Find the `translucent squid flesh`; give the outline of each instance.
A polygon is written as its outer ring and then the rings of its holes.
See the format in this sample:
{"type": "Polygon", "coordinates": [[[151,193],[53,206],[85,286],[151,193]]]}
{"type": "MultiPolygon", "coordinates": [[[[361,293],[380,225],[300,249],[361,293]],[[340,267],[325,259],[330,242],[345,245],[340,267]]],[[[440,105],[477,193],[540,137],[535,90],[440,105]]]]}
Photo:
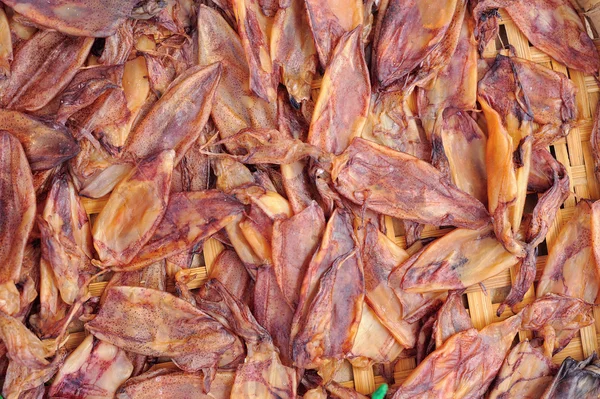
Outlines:
{"type": "Polygon", "coordinates": [[[0,109],[0,130],[8,131],[20,141],[24,149],[32,171],[43,170],[50,169],[75,156],[80,150],[79,144],[75,141],[69,130],[62,126],[53,124],[47,124],[32,116],[16,111],[0,109]]]}
{"type": "Polygon", "coordinates": [[[11,74],[9,78],[1,82],[0,107],[22,111],[36,111],[43,107],[65,88],[85,62],[94,40],[92,38],[70,37],[57,32],[44,30],[37,33],[16,51],[11,66],[11,74]]]}
{"type": "Polygon", "coordinates": [[[236,344],[235,337],[217,321],[205,313],[185,301],[167,293],[147,288],[133,287],[114,287],[109,290],[104,304],[95,318],[86,324],[86,329],[99,339],[131,352],[151,356],[169,356],[175,361],[186,360],[178,364],[186,370],[191,372],[213,367],[218,364],[222,355],[236,344]]]}
{"type": "Polygon", "coordinates": [[[419,293],[425,293],[434,291],[457,290],[463,289],[478,283],[503,271],[514,265],[518,262],[518,258],[504,249],[501,243],[497,240],[490,226],[480,230],[456,229],[430,244],[407,260],[392,272],[390,276],[390,284],[395,287],[397,283],[405,291],[419,293]]]}
{"type": "Polygon", "coordinates": [[[24,151],[18,139],[5,131],[0,130],[0,212],[1,216],[0,222],[0,285],[2,293],[0,295],[0,310],[9,314],[14,314],[20,310],[19,293],[15,285],[20,279],[23,258],[26,244],[34,223],[36,211],[36,201],[32,177],[24,151]]]}
{"type": "Polygon", "coordinates": [[[551,362],[551,357],[544,353],[540,347],[533,346],[529,341],[522,341],[512,349],[506,358],[491,389],[489,396],[490,399],[511,398],[518,398],[529,399],[540,398],[548,386],[552,381],[556,366],[551,362]]]}
{"type": "Polygon", "coordinates": [[[365,11],[362,0],[328,0],[324,1],[316,0],[306,0],[306,7],[310,25],[321,65],[324,69],[328,66],[335,48],[343,34],[354,29],[359,25],[363,23],[365,11]]]}
{"type": "Polygon", "coordinates": [[[292,326],[292,355],[296,364],[306,368],[315,368],[333,359],[343,359],[351,349],[357,330],[361,315],[364,292],[363,265],[357,250],[354,234],[349,214],[338,210],[331,216],[327,225],[319,251],[315,254],[309,266],[303,281],[300,300],[292,326]],[[343,302],[345,309],[342,313],[338,310],[343,302]]]}
{"type": "Polygon", "coordinates": [[[90,397],[112,399],[118,387],[128,379],[133,370],[133,365],[123,350],[108,343],[97,340],[90,334],[67,358],[54,379],[49,391],[51,397],[57,397],[75,399],[90,397]]]}
{"type": "Polygon", "coordinates": [[[474,9],[474,13],[478,26],[479,35],[483,41],[480,45],[480,51],[484,48],[488,40],[495,36],[498,28],[497,15],[494,10],[498,8],[504,8],[520,30],[534,46],[566,66],[597,76],[600,68],[600,58],[593,42],[586,32],[582,20],[570,2],[566,0],[535,0],[531,1],[515,0],[484,0],[478,2],[474,9]]]}
{"type": "Polygon", "coordinates": [[[553,293],[567,295],[583,299],[589,303],[595,304],[600,303],[600,278],[593,248],[592,231],[596,229],[597,218],[594,213],[593,205],[590,201],[582,200],[578,204],[572,217],[562,228],[549,252],[547,262],[537,287],[537,295],[542,296],[547,293],[553,293]]]}
{"type": "Polygon", "coordinates": [[[491,324],[479,331],[473,328],[461,332],[452,336],[441,346],[424,359],[402,384],[394,395],[393,399],[420,397],[425,398],[447,397],[462,398],[479,397],[484,395],[501,367],[509,351],[515,335],[520,329],[540,330],[551,324],[574,323],[574,328],[578,329],[591,323],[591,307],[576,299],[558,296],[551,296],[542,298],[526,307],[522,312],[501,322],[491,324]]]}
{"type": "Polygon", "coordinates": [[[41,216],[38,220],[42,241],[42,257],[47,261],[53,272],[63,301],[71,306],[76,300],[81,288],[86,284],[88,279],[94,274],[95,270],[91,263],[93,252],[91,229],[87,213],[84,208],[72,182],[65,173],[56,177],[46,200],[46,205],[41,216]]]}
{"type": "Polygon", "coordinates": [[[186,152],[199,137],[210,114],[211,105],[221,76],[221,65],[216,63],[205,67],[197,66],[190,68],[171,83],[168,89],[139,124],[134,129],[131,133],[124,151],[138,160],[157,153],[163,150],[175,150],[175,164],[178,164],[186,152]]]}
{"type": "Polygon", "coordinates": [[[130,16],[137,1],[133,0],[118,0],[102,1],[96,0],[83,2],[79,1],[75,2],[62,0],[52,0],[41,2],[32,0],[24,1],[8,0],[4,2],[19,13],[38,24],[70,35],[81,36],[106,37],[112,35],[125,20],[130,16]]]}
{"type": "Polygon", "coordinates": [[[168,150],[144,160],[125,177],[113,191],[107,203],[98,216],[94,224],[92,231],[94,239],[94,245],[100,261],[95,264],[102,267],[120,266],[127,265],[150,239],[160,223],[167,209],[175,151],[168,150]]]}
{"type": "Polygon", "coordinates": [[[230,399],[235,373],[224,371],[217,372],[215,377],[211,383],[210,391],[207,393],[203,393],[203,384],[204,378],[202,374],[194,373],[188,373],[176,370],[162,369],[158,369],[130,379],[118,389],[116,396],[119,399],[151,399],[156,398],[157,392],[160,392],[161,397],[165,399],[178,399],[184,397],[188,398],[207,399],[230,399]]]}
{"type": "Polygon", "coordinates": [[[371,90],[369,75],[365,60],[361,37],[361,27],[342,35],[332,55],[330,63],[325,71],[320,90],[311,121],[307,142],[327,152],[339,154],[347,148],[353,138],[360,135],[368,113],[371,90]]]}
{"type": "Polygon", "coordinates": [[[334,160],[332,177],[336,188],[339,193],[353,202],[380,213],[425,224],[442,225],[452,225],[460,227],[475,228],[484,226],[490,221],[487,212],[480,202],[468,194],[458,189],[444,178],[439,171],[429,164],[414,157],[362,139],[356,138],[344,153],[334,160]]]}

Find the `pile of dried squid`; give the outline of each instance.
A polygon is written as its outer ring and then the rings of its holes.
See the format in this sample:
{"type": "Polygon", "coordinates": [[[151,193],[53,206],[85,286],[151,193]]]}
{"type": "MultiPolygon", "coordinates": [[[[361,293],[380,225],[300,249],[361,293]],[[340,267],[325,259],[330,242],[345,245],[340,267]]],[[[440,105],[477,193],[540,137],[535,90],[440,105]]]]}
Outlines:
{"type": "MultiPolygon", "coordinates": [[[[388,398],[597,398],[600,394],[600,361],[594,356],[581,362],[568,358],[559,368],[551,360],[581,329],[594,323],[593,306],[600,303],[600,203],[581,199],[571,219],[562,228],[549,253],[533,301],[521,302],[536,277],[536,253],[570,191],[569,173],[548,149],[579,123],[575,86],[568,76],[516,56],[509,46],[493,59],[483,55],[489,42],[497,39],[501,8],[533,45],[567,67],[599,77],[600,57],[574,2],[567,0],[86,0],[1,0],[0,7],[0,378],[3,398],[366,398],[334,379],[345,360],[357,367],[377,366],[391,385],[396,360],[416,356],[417,367],[388,393],[388,398]],[[513,267],[514,282],[498,310],[499,322],[475,329],[461,298],[465,289],[513,267]],[[191,271],[209,238],[224,246],[199,289],[190,289],[191,271]],[[425,225],[452,227],[449,233],[435,240],[420,239],[425,225]],[[84,206],[87,197],[105,203],[98,215],[89,216],[84,206]],[[89,333],[75,350],[65,345],[71,331],[89,333]],[[94,297],[88,289],[95,280],[108,282],[102,296],[94,297]],[[531,331],[533,339],[513,344],[519,331],[531,331]],[[402,230],[406,247],[388,236],[402,230]]],[[[597,116],[590,141],[600,172],[600,122],[597,116]]]]}

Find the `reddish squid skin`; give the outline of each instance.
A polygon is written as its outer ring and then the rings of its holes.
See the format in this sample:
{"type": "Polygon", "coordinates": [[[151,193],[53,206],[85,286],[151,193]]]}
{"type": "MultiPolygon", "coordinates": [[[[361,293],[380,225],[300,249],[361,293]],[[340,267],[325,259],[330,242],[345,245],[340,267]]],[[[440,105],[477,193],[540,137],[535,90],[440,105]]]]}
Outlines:
{"type": "Polygon", "coordinates": [[[11,7],[17,12],[36,23],[41,25],[70,35],[79,36],[106,37],[112,35],[125,20],[131,15],[133,8],[137,2],[133,0],[112,0],[106,1],[96,0],[88,1],[52,0],[46,1],[30,0],[24,1],[8,0],[3,3],[11,7]]]}
{"type": "Polygon", "coordinates": [[[363,205],[374,211],[399,218],[426,224],[441,225],[450,225],[475,229],[487,225],[490,220],[487,211],[479,201],[457,188],[446,180],[439,171],[428,163],[411,156],[365,140],[357,137],[344,153],[334,160],[332,177],[336,188],[339,193],[358,205],[363,205]]]}
{"type": "Polygon", "coordinates": [[[28,238],[33,228],[36,210],[36,202],[32,176],[23,148],[17,139],[6,131],[0,130],[0,193],[0,212],[3,216],[0,225],[0,259],[2,263],[0,270],[0,283],[3,293],[0,297],[0,310],[10,314],[15,314],[20,309],[19,294],[14,284],[20,280],[23,257],[28,238]]]}

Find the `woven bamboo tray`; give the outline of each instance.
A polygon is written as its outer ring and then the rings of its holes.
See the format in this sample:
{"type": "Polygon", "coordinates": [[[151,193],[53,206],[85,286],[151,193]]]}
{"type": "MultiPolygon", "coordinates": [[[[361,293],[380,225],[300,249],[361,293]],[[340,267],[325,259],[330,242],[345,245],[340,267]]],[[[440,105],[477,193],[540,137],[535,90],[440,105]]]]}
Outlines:
{"type": "MultiPolygon", "coordinates": [[[[525,36],[517,28],[506,13],[501,12],[502,18],[499,38],[490,44],[484,53],[484,57],[493,57],[505,46],[509,44],[513,46],[518,57],[528,59],[568,75],[578,88],[577,103],[581,123],[578,128],[572,129],[567,138],[560,140],[551,147],[551,151],[566,168],[570,177],[572,194],[563,205],[547,235],[545,242],[540,245],[540,254],[538,258],[536,283],[546,262],[547,251],[551,248],[561,227],[572,215],[577,201],[583,198],[600,199],[600,186],[595,177],[590,145],[590,137],[592,126],[592,117],[600,95],[600,89],[594,78],[577,71],[571,70],[530,45],[525,36]]],[[[473,286],[467,289],[464,295],[468,311],[476,328],[480,329],[489,324],[506,319],[514,313],[507,309],[500,317],[496,317],[496,310],[507,294],[513,277],[512,270],[507,270],[494,277],[484,281],[482,285],[473,286]]],[[[598,350],[600,337],[600,308],[594,308],[595,324],[582,329],[566,348],[552,359],[558,364],[568,356],[581,360],[598,350]]],[[[337,373],[336,378],[342,385],[356,389],[360,393],[369,394],[385,381],[383,377],[375,374],[373,368],[355,368],[348,363],[337,373]]],[[[195,266],[187,271],[195,277],[188,283],[190,289],[198,288],[206,279],[215,258],[223,249],[222,243],[210,238],[204,245],[203,252],[194,259],[195,266]]],[[[394,367],[394,383],[399,386],[416,366],[415,358],[403,358],[394,367]]],[[[92,200],[83,199],[87,214],[92,215],[99,213],[107,199],[92,200]]],[[[75,348],[84,339],[86,332],[71,332],[66,344],[67,348],[75,348]]],[[[440,229],[427,226],[423,233],[422,238],[440,237],[452,230],[447,228],[440,229]]],[[[406,241],[403,236],[394,234],[394,221],[387,218],[388,235],[394,238],[399,246],[406,248],[406,241]]],[[[100,296],[107,282],[95,282],[90,285],[91,295],[100,296]]],[[[523,305],[533,301],[535,289],[532,287],[525,296],[523,305]]],[[[519,341],[528,338],[529,332],[521,332],[518,336],[519,341]]],[[[171,363],[161,363],[152,368],[174,367],[171,363]]],[[[168,282],[167,289],[172,292],[174,288],[173,280],[168,282]]],[[[595,38],[596,47],[600,49],[600,39],[595,38]]],[[[47,344],[52,345],[54,340],[47,340],[47,344]]]]}

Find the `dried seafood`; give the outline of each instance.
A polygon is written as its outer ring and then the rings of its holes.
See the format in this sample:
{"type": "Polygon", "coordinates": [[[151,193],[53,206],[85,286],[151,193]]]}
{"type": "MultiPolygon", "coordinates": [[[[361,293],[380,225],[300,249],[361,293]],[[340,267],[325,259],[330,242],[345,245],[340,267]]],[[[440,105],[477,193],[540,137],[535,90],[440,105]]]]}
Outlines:
{"type": "Polygon", "coordinates": [[[142,399],[149,398],[155,398],[157,393],[160,392],[161,396],[166,399],[175,399],[185,397],[190,397],[201,399],[227,399],[231,397],[231,389],[235,374],[232,372],[221,371],[217,372],[211,384],[210,394],[203,394],[202,390],[203,378],[202,374],[192,373],[187,373],[179,371],[164,369],[152,371],[130,379],[118,389],[117,396],[118,399],[130,399],[137,398],[142,399]]]}
{"type": "Polygon", "coordinates": [[[308,136],[308,142],[330,153],[339,154],[346,149],[354,137],[358,136],[362,130],[368,110],[371,90],[367,67],[365,62],[361,40],[361,29],[357,28],[342,36],[331,57],[330,63],[323,78],[318,98],[316,102],[308,136]],[[350,93],[355,100],[349,102],[345,101],[350,93]]]}
{"type": "Polygon", "coordinates": [[[595,354],[580,362],[569,357],[564,360],[558,373],[548,388],[540,398],[547,399],[558,398],[567,396],[571,397],[586,398],[590,398],[597,397],[600,393],[599,374],[600,376],[600,361],[598,361],[597,355],[595,354]]]}
{"type": "Polygon", "coordinates": [[[74,139],[68,129],[61,125],[47,124],[41,120],[29,115],[15,111],[0,109],[0,130],[7,131],[18,139],[23,147],[30,167],[32,171],[45,170],[53,168],[72,158],[78,154],[80,147],[74,139]]]}
{"type": "MultiPolygon", "coordinates": [[[[388,398],[545,398],[598,396],[598,361],[592,357],[580,363],[568,358],[560,369],[552,357],[571,343],[595,346],[593,306],[600,304],[600,203],[582,198],[597,193],[596,186],[581,186],[591,158],[600,177],[600,106],[597,109],[588,145],[573,145],[584,139],[593,97],[576,91],[599,77],[600,57],[574,2],[566,0],[0,0],[0,398],[366,398],[382,377],[391,386],[388,398]],[[498,319],[477,306],[481,291],[490,293],[498,319]],[[506,34],[514,46],[493,52],[504,38],[499,16],[507,13],[506,34]],[[352,388],[340,379],[352,367],[355,385],[352,388]],[[548,251],[543,270],[538,269],[537,251],[548,251]],[[538,52],[515,34],[519,28],[538,52]]],[[[382,384],[372,397],[381,399],[389,385],[382,384]]]]}
{"type": "Polygon", "coordinates": [[[370,11],[366,7],[370,2],[363,2],[359,0],[328,0],[324,1],[314,0],[306,0],[306,7],[310,25],[321,64],[324,68],[328,66],[334,51],[340,39],[346,32],[350,32],[358,26],[362,24],[365,19],[365,13],[370,11]]]}
{"type": "Polygon", "coordinates": [[[270,45],[274,65],[281,67],[281,82],[285,85],[290,96],[297,104],[310,98],[311,83],[316,73],[318,58],[314,41],[310,39],[312,34],[308,22],[308,18],[303,1],[292,1],[288,7],[278,9],[274,17],[270,45]]]}
{"type": "Polygon", "coordinates": [[[478,0],[474,10],[475,17],[478,24],[480,47],[480,53],[489,39],[493,38],[498,31],[497,8],[504,8],[518,27],[532,44],[555,59],[571,68],[583,71],[598,76],[600,65],[596,48],[591,39],[587,34],[583,23],[572,3],[566,0],[535,0],[531,1],[517,0],[478,0]]]}
{"type": "Polygon", "coordinates": [[[98,216],[93,228],[94,246],[100,259],[99,266],[106,267],[124,265],[128,264],[148,241],[158,226],[167,209],[175,152],[170,149],[143,161],[126,176],[113,191],[106,205],[98,216]],[[143,207],[138,202],[142,198],[147,202],[143,207]]]}
{"type": "Polygon", "coordinates": [[[167,293],[147,288],[133,287],[114,287],[109,290],[105,302],[96,318],[87,324],[86,328],[99,339],[131,352],[151,356],[169,356],[183,369],[190,372],[213,368],[221,362],[222,367],[229,364],[229,357],[236,359],[243,352],[239,340],[214,318],[183,300],[167,293]]]}
{"type": "Polygon", "coordinates": [[[407,292],[424,293],[449,290],[459,290],[480,282],[516,264],[518,260],[516,256],[510,253],[499,243],[490,227],[479,230],[457,229],[435,241],[394,269],[388,279],[393,286],[399,286],[407,292]]]}
{"type": "Polygon", "coordinates": [[[72,398],[84,397],[113,398],[118,387],[129,378],[133,370],[133,366],[125,351],[108,343],[97,340],[90,334],[80,345],[65,361],[59,370],[49,390],[49,395],[53,397],[72,398]]]}
{"type": "Polygon", "coordinates": [[[93,43],[93,39],[81,37],[74,38],[52,31],[40,31],[18,49],[11,64],[11,73],[9,78],[0,82],[0,106],[5,109],[12,109],[22,111],[35,111],[45,106],[68,85],[85,61],[93,43]]]}
{"type": "Polygon", "coordinates": [[[219,83],[221,72],[221,64],[213,64],[204,68],[197,66],[189,69],[172,82],[167,90],[148,113],[143,120],[131,133],[125,149],[126,154],[131,155],[135,160],[140,160],[164,150],[175,150],[175,165],[179,162],[186,152],[198,138],[209,116],[214,93],[219,83]],[[203,101],[197,101],[198,97],[203,101]]]}
{"type": "Polygon", "coordinates": [[[20,278],[24,252],[27,241],[33,227],[36,211],[36,207],[32,176],[22,146],[16,138],[5,131],[0,131],[0,137],[2,148],[0,159],[0,171],[2,175],[0,179],[0,211],[3,216],[0,225],[0,251],[2,266],[0,274],[0,285],[2,289],[2,294],[0,298],[0,310],[8,314],[13,314],[19,311],[19,294],[15,285],[20,278]]]}
{"type": "Polygon", "coordinates": [[[390,86],[409,90],[416,85],[423,85],[433,78],[438,70],[445,66],[456,49],[466,9],[466,0],[448,0],[435,5],[425,0],[413,0],[409,1],[391,0],[383,3],[387,6],[379,12],[384,16],[379,19],[375,32],[373,51],[373,68],[374,86],[379,90],[390,90],[390,86]]]}
{"type": "Polygon", "coordinates": [[[377,212],[403,219],[440,226],[445,225],[473,228],[485,226],[489,221],[488,213],[479,201],[457,188],[443,177],[440,172],[429,164],[414,157],[362,139],[356,138],[342,155],[336,158],[333,163],[333,178],[337,192],[357,204],[377,212]]]}
{"type": "Polygon", "coordinates": [[[299,302],[292,325],[292,355],[295,363],[300,366],[314,368],[328,361],[343,359],[351,349],[360,322],[364,292],[363,267],[359,254],[350,216],[347,212],[336,210],[327,224],[320,247],[313,257],[306,271],[302,285],[299,302]],[[343,312],[337,310],[341,305],[345,308],[343,312]]]}
{"type": "Polygon", "coordinates": [[[133,14],[133,8],[138,2],[131,0],[124,1],[118,0],[112,0],[108,2],[95,0],[83,2],[66,2],[62,0],[54,0],[41,2],[37,1],[20,1],[8,0],[4,2],[16,11],[37,24],[72,35],[82,36],[103,37],[112,35],[125,20],[133,14]]]}
{"type": "Polygon", "coordinates": [[[492,216],[495,235],[508,251],[519,257],[521,261],[517,269],[517,277],[508,296],[498,311],[500,313],[506,304],[512,307],[520,301],[535,277],[535,253],[537,245],[542,241],[560,206],[569,195],[569,178],[563,165],[556,161],[549,161],[553,172],[552,186],[541,197],[533,211],[533,218],[523,240],[517,237],[524,214],[527,189],[533,154],[540,158],[544,158],[542,145],[552,142],[563,129],[568,130],[568,122],[575,118],[574,101],[574,90],[564,76],[527,61],[498,55],[490,69],[478,84],[478,99],[487,121],[488,137],[486,156],[488,179],[488,207],[492,216]],[[532,89],[540,86],[548,89],[542,92],[532,89]]]}
{"type": "Polygon", "coordinates": [[[541,296],[547,293],[561,294],[579,298],[589,303],[596,304],[600,301],[599,293],[600,281],[599,269],[597,265],[594,235],[598,228],[598,206],[590,202],[583,200],[577,206],[574,215],[561,230],[555,244],[551,250],[544,270],[537,287],[537,295],[541,296]]]}
{"type": "Polygon", "coordinates": [[[452,336],[441,346],[424,359],[403,383],[393,396],[394,399],[412,398],[418,395],[422,397],[449,397],[464,398],[481,396],[493,381],[510,349],[514,337],[520,329],[532,329],[537,331],[555,324],[562,325],[575,324],[577,328],[586,327],[592,320],[591,307],[579,300],[566,297],[554,296],[542,298],[531,304],[520,313],[501,322],[491,324],[480,331],[473,328],[460,332],[452,336]]]}
{"type": "Polygon", "coordinates": [[[513,348],[507,357],[499,372],[493,387],[490,392],[489,399],[521,397],[522,398],[539,398],[551,382],[555,371],[556,366],[551,362],[551,354],[545,353],[541,348],[534,346],[528,341],[523,341],[513,348]]]}

